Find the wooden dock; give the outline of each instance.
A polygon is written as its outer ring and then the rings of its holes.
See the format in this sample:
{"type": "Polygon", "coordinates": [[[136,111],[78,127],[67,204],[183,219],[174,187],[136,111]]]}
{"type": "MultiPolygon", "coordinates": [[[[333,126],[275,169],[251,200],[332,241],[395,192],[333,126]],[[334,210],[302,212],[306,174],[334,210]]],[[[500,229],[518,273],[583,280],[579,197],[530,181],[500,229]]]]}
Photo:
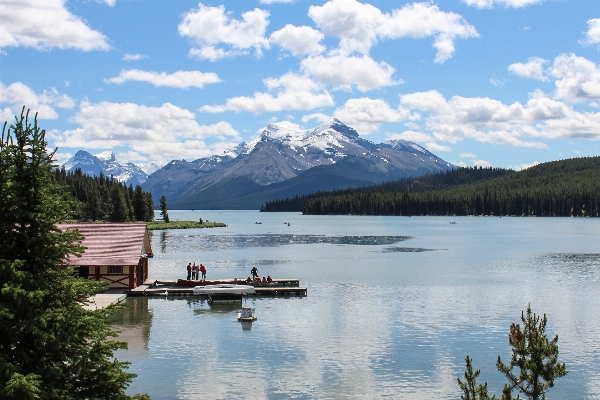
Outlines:
{"type": "MultiPolygon", "coordinates": [[[[187,287],[220,284],[248,284],[245,280],[225,279],[220,280],[209,280],[203,281],[199,280],[195,281],[185,281],[189,283],[187,287]]],[[[271,284],[267,287],[299,287],[299,279],[273,279],[271,284]]],[[[152,283],[148,283],[156,286],[178,286],[178,282],[169,280],[157,280],[152,283]]],[[[253,282],[250,284],[258,288],[262,286],[253,282]]],[[[185,288],[186,286],[180,286],[185,288]]]]}
{"type": "MultiPolygon", "coordinates": [[[[163,283],[158,285],[147,282],[145,284],[126,292],[128,296],[195,296],[193,288],[167,285],[163,283]]],[[[279,286],[275,287],[255,287],[255,293],[246,295],[249,296],[307,296],[307,288],[296,286],[279,286]]],[[[168,282],[166,281],[159,281],[162,282],[168,282]]],[[[202,295],[200,295],[206,297],[208,296],[202,295]]]]}

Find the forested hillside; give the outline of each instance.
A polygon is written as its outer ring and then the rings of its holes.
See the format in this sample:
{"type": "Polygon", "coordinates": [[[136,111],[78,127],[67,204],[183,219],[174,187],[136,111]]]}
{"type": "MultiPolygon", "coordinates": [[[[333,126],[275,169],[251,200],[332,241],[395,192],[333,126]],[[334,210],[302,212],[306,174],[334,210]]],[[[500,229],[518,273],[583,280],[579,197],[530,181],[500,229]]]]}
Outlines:
{"type": "Polygon", "coordinates": [[[405,179],[371,187],[327,193],[321,193],[266,203],[262,211],[301,211],[305,214],[412,215],[466,215],[529,216],[600,216],[600,157],[589,157],[544,163],[520,172],[495,168],[463,168],[413,179],[405,179]]]}
{"type": "Polygon", "coordinates": [[[63,169],[54,169],[53,181],[62,187],[63,194],[80,205],[79,210],[72,218],[76,220],[89,221],[128,222],[139,221],[151,221],[154,216],[154,204],[151,194],[143,191],[139,185],[134,189],[132,185],[128,186],[112,178],[106,177],[101,173],[99,177],[84,175],[79,168],[72,172],[67,172],[63,169]]]}

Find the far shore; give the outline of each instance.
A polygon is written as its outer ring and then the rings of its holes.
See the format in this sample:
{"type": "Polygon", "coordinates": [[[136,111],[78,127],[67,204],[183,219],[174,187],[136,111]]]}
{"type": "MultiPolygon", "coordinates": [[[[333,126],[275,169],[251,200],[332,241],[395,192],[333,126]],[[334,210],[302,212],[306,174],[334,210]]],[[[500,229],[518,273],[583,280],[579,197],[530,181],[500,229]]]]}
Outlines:
{"type": "Polygon", "coordinates": [[[147,223],[148,230],[180,229],[187,229],[208,228],[223,227],[227,227],[227,224],[220,222],[211,222],[205,221],[201,222],[193,221],[182,221],[176,220],[178,221],[163,222],[165,221],[152,221],[147,223]]]}

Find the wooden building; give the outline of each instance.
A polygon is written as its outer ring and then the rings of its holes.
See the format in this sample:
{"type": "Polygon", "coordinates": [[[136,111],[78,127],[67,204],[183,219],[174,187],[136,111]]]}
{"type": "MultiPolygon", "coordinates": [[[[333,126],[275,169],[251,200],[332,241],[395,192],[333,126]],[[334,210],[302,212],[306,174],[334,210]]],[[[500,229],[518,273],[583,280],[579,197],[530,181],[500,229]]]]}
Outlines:
{"type": "Polygon", "coordinates": [[[61,224],[57,226],[62,230],[71,229],[78,230],[84,237],[82,244],[86,249],[81,257],[71,257],[70,261],[71,265],[79,267],[80,276],[108,282],[111,289],[133,289],[142,284],[148,277],[148,259],[153,256],[146,223],[78,223],[76,224],[61,224]]]}

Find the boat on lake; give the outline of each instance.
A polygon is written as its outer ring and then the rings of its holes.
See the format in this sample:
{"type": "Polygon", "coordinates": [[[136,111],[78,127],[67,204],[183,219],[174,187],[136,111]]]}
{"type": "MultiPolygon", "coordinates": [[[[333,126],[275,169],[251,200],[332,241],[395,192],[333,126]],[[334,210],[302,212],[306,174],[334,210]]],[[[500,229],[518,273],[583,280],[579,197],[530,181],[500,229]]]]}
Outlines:
{"type": "Polygon", "coordinates": [[[195,286],[193,289],[195,295],[227,294],[254,294],[256,291],[254,287],[249,285],[223,284],[213,284],[215,285],[201,286],[195,286]]]}
{"type": "Polygon", "coordinates": [[[241,312],[238,313],[238,321],[243,322],[251,322],[256,320],[258,318],[255,316],[253,316],[251,308],[247,307],[243,307],[241,311],[241,312]]]}

